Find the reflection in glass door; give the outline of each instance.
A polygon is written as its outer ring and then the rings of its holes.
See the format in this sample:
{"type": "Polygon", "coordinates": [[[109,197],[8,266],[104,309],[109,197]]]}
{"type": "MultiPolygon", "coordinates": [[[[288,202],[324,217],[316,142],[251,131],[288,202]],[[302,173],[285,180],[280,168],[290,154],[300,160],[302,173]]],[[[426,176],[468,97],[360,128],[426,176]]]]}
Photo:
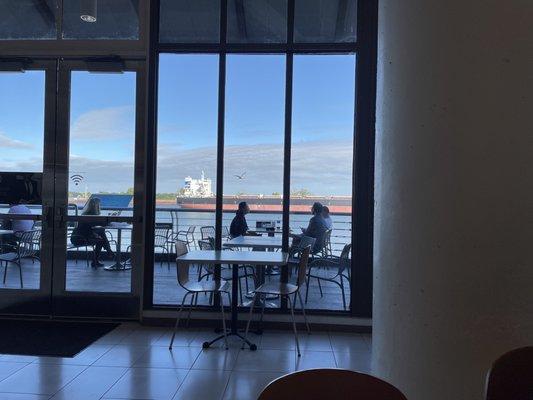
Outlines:
{"type": "Polygon", "coordinates": [[[55,80],[55,62],[31,62],[27,60],[22,63],[0,61],[0,175],[0,313],[48,314],[50,310],[49,305],[51,259],[52,225],[49,221],[53,203],[53,172],[51,165],[54,150],[53,127],[55,80]]]}
{"type": "Polygon", "coordinates": [[[86,70],[93,65],[72,61],[61,64],[60,87],[65,91],[60,108],[65,108],[65,114],[59,116],[61,141],[67,144],[58,156],[58,168],[65,165],[64,170],[57,173],[56,202],[57,210],[62,216],[62,222],[56,236],[62,247],[56,247],[56,265],[63,267],[54,281],[54,292],[57,299],[56,312],[60,314],[73,315],[134,316],[138,309],[138,293],[132,289],[132,276],[138,271],[134,256],[135,235],[139,233],[137,198],[134,202],[135,184],[135,151],[137,143],[137,124],[138,74],[135,64],[124,64],[120,70],[116,68],[106,71],[106,64],[97,67],[97,73],[86,70]]]}

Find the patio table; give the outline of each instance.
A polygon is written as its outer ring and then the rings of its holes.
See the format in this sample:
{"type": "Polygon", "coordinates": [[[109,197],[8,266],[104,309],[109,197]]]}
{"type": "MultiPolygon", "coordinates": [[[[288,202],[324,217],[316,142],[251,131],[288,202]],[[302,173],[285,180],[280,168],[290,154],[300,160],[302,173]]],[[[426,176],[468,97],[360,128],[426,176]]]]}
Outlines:
{"type": "MultiPolygon", "coordinates": [[[[232,265],[231,321],[231,324],[228,336],[237,336],[246,341],[251,350],[256,350],[257,346],[239,334],[237,325],[238,321],[238,265],[258,265],[281,266],[286,265],[288,258],[288,254],[284,252],[255,252],[245,251],[195,250],[187,253],[177,258],[177,263],[197,264],[209,264],[213,265],[220,264],[228,264],[232,265]]],[[[223,338],[224,334],[209,342],[203,342],[203,348],[208,348],[215,342],[223,338]]]]}

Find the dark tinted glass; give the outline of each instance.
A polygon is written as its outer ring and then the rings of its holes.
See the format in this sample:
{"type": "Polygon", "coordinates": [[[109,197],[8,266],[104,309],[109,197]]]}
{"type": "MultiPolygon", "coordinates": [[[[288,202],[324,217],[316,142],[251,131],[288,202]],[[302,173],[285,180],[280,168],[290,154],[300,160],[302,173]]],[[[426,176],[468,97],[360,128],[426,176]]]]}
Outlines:
{"type": "Polygon", "coordinates": [[[357,0],[296,0],[295,7],[295,26],[294,41],[302,43],[323,43],[356,42],[357,0]]]}
{"type": "Polygon", "coordinates": [[[160,42],[167,43],[218,43],[220,35],[220,0],[161,0],[160,11],[160,42]]]}
{"type": "Polygon", "coordinates": [[[139,29],[138,6],[139,0],[69,0],[63,2],[63,28],[62,37],[65,39],[104,39],[127,40],[134,40],[139,38],[139,29]]]}
{"type": "Polygon", "coordinates": [[[227,34],[229,43],[282,43],[286,42],[287,34],[287,0],[228,0],[228,17],[227,34]]]}
{"type": "Polygon", "coordinates": [[[56,0],[44,0],[40,1],[28,0],[0,0],[0,40],[33,39],[56,39],[55,15],[56,9],[56,0]]]}

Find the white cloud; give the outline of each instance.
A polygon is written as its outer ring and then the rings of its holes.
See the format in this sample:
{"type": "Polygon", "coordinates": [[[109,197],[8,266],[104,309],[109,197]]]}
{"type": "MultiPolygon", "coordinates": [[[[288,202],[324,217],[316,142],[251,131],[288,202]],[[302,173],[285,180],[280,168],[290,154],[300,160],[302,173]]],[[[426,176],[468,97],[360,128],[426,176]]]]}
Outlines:
{"type": "Polygon", "coordinates": [[[6,135],[1,131],[0,132],[0,148],[26,149],[30,149],[34,147],[32,144],[11,138],[6,135]]]}
{"type": "Polygon", "coordinates": [[[122,137],[133,137],[135,133],[135,115],[133,106],[119,106],[93,110],[81,114],[74,122],[71,127],[71,137],[81,139],[112,139],[122,137]]]}

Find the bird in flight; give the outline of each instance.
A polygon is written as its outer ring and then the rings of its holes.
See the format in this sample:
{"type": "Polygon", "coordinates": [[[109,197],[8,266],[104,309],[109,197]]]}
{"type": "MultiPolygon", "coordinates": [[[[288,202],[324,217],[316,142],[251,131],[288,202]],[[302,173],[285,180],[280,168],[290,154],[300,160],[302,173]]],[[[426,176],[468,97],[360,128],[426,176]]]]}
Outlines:
{"type": "Polygon", "coordinates": [[[239,175],[235,175],[233,176],[240,180],[243,180],[245,178],[246,172],[245,170],[242,174],[239,175]]]}

